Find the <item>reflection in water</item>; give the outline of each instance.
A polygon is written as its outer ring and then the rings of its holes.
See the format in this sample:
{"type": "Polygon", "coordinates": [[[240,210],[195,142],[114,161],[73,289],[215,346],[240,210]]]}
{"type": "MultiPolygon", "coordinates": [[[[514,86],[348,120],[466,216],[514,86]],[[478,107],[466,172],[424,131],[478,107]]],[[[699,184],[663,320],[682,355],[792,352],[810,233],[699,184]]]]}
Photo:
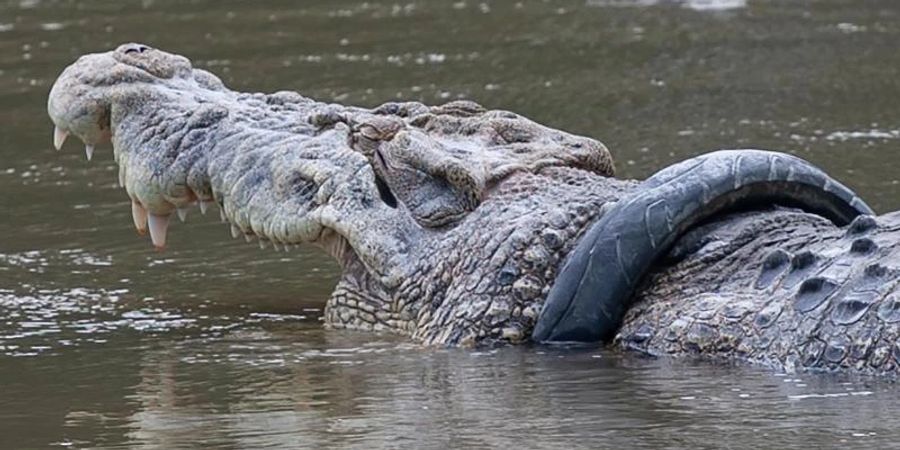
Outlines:
{"type": "Polygon", "coordinates": [[[380,338],[367,342],[334,335],[315,342],[297,343],[280,330],[263,333],[238,334],[208,346],[198,362],[184,346],[145,353],[134,398],[140,405],[128,419],[129,439],[153,447],[165,448],[191,438],[219,445],[246,448],[301,443],[314,449],[332,446],[438,448],[473,446],[506,447],[516,445],[526,435],[543,445],[565,447],[567,442],[587,439],[614,447],[670,445],[674,442],[690,442],[692,446],[716,446],[723,437],[715,430],[729,430],[730,438],[749,446],[766,446],[771,439],[797,446],[843,441],[874,442],[881,431],[877,415],[898,397],[891,384],[864,386],[858,380],[845,382],[808,375],[772,376],[759,371],[685,363],[669,366],[659,361],[630,359],[591,349],[505,348],[479,352],[455,350],[424,350],[380,338]],[[798,430],[818,428],[817,437],[797,435],[798,430]]]}
{"type": "Polygon", "coordinates": [[[899,138],[900,5],[895,2],[692,0],[550,0],[542,2],[438,1],[174,2],[65,2],[32,0],[0,2],[0,184],[0,448],[74,447],[79,448],[177,448],[199,441],[210,447],[442,448],[472,446],[535,447],[804,448],[836,445],[886,447],[897,441],[897,386],[881,380],[809,374],[773,374],[770,370],[706,362],[655,360],[590,348],[505,348],[474,351],[424,348],[394,336],[324,331],[318,318],[338,272],[333,262],[313,248],[287,254],[260,250],[233,240],[217,219],[192,212],[187,224],[173,224],[167,252],[155,254],[132,232],[128,198],[117,186],[110,148],[99,148],[91,164],[73,146],[54,153],[45,108],[47,90],[59,71],[81,53],[104,50],[124,41],[141,41],[188,56],[240,90],[297,90],[317,99],[372,106],[390,100],[444,101],[468,97],[491,107],[517,111],[549,125],[600,138],[613,150],[622,177],[643,177],[672,162],[718,147],[759,147],[789,150],[818,164],[860,192],[879,212],[900,208],[896,145],[899,138]]]}

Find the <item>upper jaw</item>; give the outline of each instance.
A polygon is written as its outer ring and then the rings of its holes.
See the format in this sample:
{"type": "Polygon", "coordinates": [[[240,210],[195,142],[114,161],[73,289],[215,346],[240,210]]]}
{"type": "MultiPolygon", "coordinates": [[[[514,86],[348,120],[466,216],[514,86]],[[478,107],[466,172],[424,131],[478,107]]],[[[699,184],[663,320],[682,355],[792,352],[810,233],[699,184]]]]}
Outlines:
{"type": "Polygon", "coordinates": [[[245,94],[227,90],[216,77],[202,70],[182,70],[190,64],[175,64],[183,69],[156,76],[143,67],[125,64],[122,47],[115,51],[84,56],[66,69],[52,86],[47,109],[55,126],[55,144],[60,148],[68,133],[83,139],[92,153],[94,145],[111,141],[120,172],[120,182],[129,195],[134,223],[139,233],[149,233],[155,247],[165,247],[170,216],[177,212],[182,218],[188,207],[198,203],[206,210],[211,202],[218,203],[235,236],[255,236],[279,249],[304,242],[318,243],[340,260],[359,259],[387,285],[396,285],[404,276],[399,269],[407,266],[397,261],[409,252],[415,224],[405,219],[402,211],[389,208],[379,200],[374,184],[374,173],[363,155],[347,147],[350,131],[342,126],[320,131],[308,123],[322,106],[295,94],[245,94]],[[309,186],[303,191],[314,193],[310,198],[291,194],[301,182],[309,186]],[[363,239],[372,232],[382,233],[381,239],[363,239]],[[267,130],[265,123],[275,123],[274,129],[267,130]],[[255,173],[258,179],[246,177],[255,173]]]}
{"type": "Polygon", "coordinates": [[[53,84],[48,98],[47,111],[54,124],[53,141],[55,149],[60,150],[69,135],[73,135],[84,142],[87,159],[91,161],[96,145],[112,143],[115,156],[120,167],[119,182],[132,199],[132,211],[135,226],[140,234],[150,233],[155,246],[161,249],[165,245],[168,216],[185,202],[175,205],[163,200],[156,183],[139,180],[137,176],[127,177],[127,173],[139,174],[126,156],[135,152],[140,144],[133,136],[125,137],[119,135],[126,118],[146,105],[159,104],[161,98],[172,97],[171,89],[181,86],[195,90],[200,87],[195,78],[205,80],[207,85],[215,86],[208,76],[195,76],[187,58],[166,53],[138,44],[125,44],[113,51],[84,55],[64,70],[53,84]]]}

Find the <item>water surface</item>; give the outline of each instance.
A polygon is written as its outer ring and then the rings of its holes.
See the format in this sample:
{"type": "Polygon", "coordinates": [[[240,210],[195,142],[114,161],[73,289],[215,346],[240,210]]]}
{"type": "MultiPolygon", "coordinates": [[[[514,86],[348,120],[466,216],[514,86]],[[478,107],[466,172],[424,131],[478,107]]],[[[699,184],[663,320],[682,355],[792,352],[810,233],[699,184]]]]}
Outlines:
{"type": "Polygon", "coordinates": [[[846,1],[663,0],[356,2],[352,1],[260,2],[194,1],[97,2],[20,0],[0,3],[0,319],[0,448],[176,448],[192,446],[350,448],[536,447],[799,448],[842,446],[883,448],[898,440],[900,388],[882,380],[833,375],[781,374],[766,368],[645,358],[594,348],[569,349],[526,347],[474,350],[423,348],[396,336],[323,330],[318,318],[337,275],[336,266],[314,248],[284,255],[231,240],[227,227],[194,211],[187,224],[174,224],[167,252],[157,253],[132,231],[128,198],[118,187],[110,149],[99,149],[91,164],[73,141],[60,154],[51,149],[51,124],[45,114],[46,95],[55,76],[81,53],[106,50],[124,41],[138,41],[188,56],[236,89],[251,91],[297,90],[316,99],[370,106],[397,99],[437,103],[461,97],[521,113],[549,125],[602,139],[615,154],[621,177],[644,177],[675,161],[717,148],[755,147],[788,150],[818,164],[862,194],[879,211],[900,209],[900,101],[900,4],[892,0],[846,1]]]}

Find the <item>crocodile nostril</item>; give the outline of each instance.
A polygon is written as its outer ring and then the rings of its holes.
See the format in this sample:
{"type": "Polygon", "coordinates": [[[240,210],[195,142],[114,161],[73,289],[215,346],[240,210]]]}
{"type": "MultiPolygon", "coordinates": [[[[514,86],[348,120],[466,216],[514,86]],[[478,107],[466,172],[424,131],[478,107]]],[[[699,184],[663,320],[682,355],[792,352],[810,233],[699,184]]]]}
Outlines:
{"type": "Polygon", "coordinates": [[[143,53],[148,50],[149,50],[149,47],[143,45],[139,45],[135,47],[131,47],[125,50],[124,54],[139,53],[143,53]]]}

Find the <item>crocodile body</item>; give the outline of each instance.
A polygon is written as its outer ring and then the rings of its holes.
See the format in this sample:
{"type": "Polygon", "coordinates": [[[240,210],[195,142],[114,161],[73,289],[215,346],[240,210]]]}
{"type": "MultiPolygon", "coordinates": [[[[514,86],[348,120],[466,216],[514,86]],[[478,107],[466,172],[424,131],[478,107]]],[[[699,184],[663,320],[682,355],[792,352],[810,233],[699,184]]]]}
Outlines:
{"type": "MultiPolygon", "coordinates": [[[[211,73],[191,67],[189,59],[137,44],[126,44],[113,51],[83,56],[60,75],[47,102],[58,148],[70,133],[90,146],[111,142],[138,231],[149,231],[154,246],[164,247],[170,217],[193,206],[218,205],[233,234],[284,250],[305,242],[320,246],[339,261],[343,274],[326,306],[325,321],[328,327],[392,331],[429,344],[471,345],[480,343],[529,341],[561,267],[595,222],[648,188],[637,181],[615,179],[611,155],[599,141],[544,127],[514,113],[487,110],[469,101],[430,107],[417,103],[391,103],[368,109],[317,102],[295,93],[251,94],[230,91],[211,73]]],[[[898,276],[900,215],[862,216],[843,229],[810,209],[763,208],[713,217],[696,224],[659,258],[648,262],[627,301],[631,306],[614,338],[616,345],[652,353],[692,353],[756,361],[788,367],[843,368],[880,373],[897,371],[896,333],[900,312],[895,312],[898,276]]]]}

